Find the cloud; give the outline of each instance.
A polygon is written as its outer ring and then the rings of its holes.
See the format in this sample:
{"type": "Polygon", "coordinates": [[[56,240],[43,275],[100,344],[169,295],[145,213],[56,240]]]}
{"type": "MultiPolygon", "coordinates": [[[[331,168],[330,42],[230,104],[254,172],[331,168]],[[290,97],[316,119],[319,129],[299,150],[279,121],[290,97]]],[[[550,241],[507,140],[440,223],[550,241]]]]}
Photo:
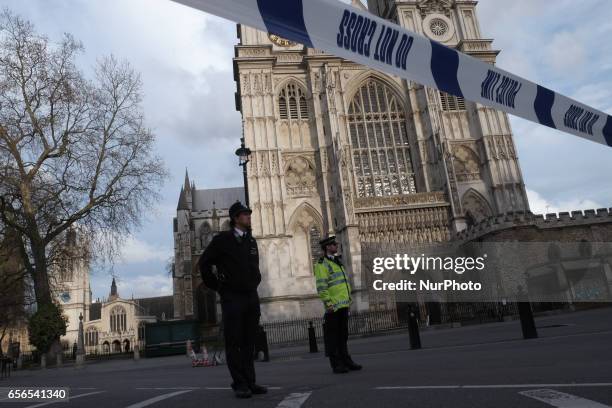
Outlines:
{"type": "Polygon", "coordinates": [[[583,68],[586,63],[587,53],[585,46],[584,39],[575,32],[562,31],[554,34],[554,35],[544,50],[547,57],[546,60],[549,66],[559,74],[564,75],[571,74],[576,75],[577,73],[584,72],[583,68]]]}
{"type": "Polygon", "coordinates": [[[605,207],[598,203],[588,199],[581,199],[577,198],[569,200],[556,202],[552,202],[541,196],[538,192],[527,189],[527,194],[531,211],[535,214],[541,214],[565,212],[570,212],[576,210],[596,209],[605,207]]]}
{"type": "Polygon", "coordinates": [[[153,275],[149,274],[142,274],[135,276],[126,276],[117,278],[118,291],[121,297],[126,298],[131,298],[132,294],[136,298],[163,296],[172,295],[172,281],[171,277],[157,274],[153,275]]]}
{"type": "Polygon", "coordinates": [[[131,263],[141,263],[151,261],[158,261],[164,264],[173,254],[173,249],[155,244],[150,244],[131,235],[126,241],[122,248],[122,253],[121,260],[116,264],[119,268],[122,264],[131,263]]]}

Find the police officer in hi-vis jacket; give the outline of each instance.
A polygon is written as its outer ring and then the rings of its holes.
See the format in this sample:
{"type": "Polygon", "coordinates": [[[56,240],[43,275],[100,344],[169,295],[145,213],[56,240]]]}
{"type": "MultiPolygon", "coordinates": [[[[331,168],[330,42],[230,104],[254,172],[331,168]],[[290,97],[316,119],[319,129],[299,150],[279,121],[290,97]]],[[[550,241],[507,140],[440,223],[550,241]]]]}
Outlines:
{"type": "Polygon", "coordinates": [[[349,354],[347,346],[348,334],[348,313],[351,302],[351,287],[340,259],[337,255],[338,245],[334,236],[330,236],[320,241],[324,254],[314,266],[314,271],[317,291],[325,306],[325,317],[326,345],[333,373],[346,373],[350,370],[360,370],[362,366],[354,363],[349,354]]]}

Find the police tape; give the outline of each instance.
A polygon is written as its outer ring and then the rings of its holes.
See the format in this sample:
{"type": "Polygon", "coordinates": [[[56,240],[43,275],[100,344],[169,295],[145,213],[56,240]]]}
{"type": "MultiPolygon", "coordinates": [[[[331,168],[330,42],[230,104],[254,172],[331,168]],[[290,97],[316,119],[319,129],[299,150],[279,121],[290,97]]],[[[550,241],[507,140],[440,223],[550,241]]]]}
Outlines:
{"type": "Polygon", "coordinates": [[[504,111],[510,114],[602,144],[612,147],[612,116],[539,85],[420,35],[374,15],[335,0],[174,0],[173,1],[291,40],[370,67],[459,97],[504,111]]]}

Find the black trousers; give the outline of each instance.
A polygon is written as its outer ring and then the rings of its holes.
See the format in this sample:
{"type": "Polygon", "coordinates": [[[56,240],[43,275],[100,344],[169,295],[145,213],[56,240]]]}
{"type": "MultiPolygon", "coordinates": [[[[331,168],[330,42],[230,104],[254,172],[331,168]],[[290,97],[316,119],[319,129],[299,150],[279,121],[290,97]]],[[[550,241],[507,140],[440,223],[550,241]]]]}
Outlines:
{"type": "Polygon", "coordinates": [[[348,308],[342,308],[334,312],[327,312],[324,317],[326,336],[326,346],[332,368],[342,364],[347,363],[352,360],[349,354],[347,345],[348,337],[348,308]]]}
{"type": "Polygon", "coordinates": [[[236,387],[254,384],[256,380],[253,356],[256,336],[260,317],[260,308],[258,295],[256,291],[248,292],[221,291],[222,322],[223,320],[227,364],[233,381],[233,386],[236,387]]]}

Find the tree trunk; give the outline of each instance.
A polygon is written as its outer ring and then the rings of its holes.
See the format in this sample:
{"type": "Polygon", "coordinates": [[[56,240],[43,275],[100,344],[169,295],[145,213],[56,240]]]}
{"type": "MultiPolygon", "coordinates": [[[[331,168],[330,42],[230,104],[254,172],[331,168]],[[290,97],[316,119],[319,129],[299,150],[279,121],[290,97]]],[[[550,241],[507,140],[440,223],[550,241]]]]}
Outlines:
{"type": "Polygon", "coordinates": [[[44,244],[41,242],[33,242],[32,240],[31,245],[32,252],[34,259],[34,267],[32,273],[32,277],[34,285],[36,300],[39,307],[44,304],[52,304],[52,298],[49,283],[49,279],[47,271],[47,263],[44,244]]]}

